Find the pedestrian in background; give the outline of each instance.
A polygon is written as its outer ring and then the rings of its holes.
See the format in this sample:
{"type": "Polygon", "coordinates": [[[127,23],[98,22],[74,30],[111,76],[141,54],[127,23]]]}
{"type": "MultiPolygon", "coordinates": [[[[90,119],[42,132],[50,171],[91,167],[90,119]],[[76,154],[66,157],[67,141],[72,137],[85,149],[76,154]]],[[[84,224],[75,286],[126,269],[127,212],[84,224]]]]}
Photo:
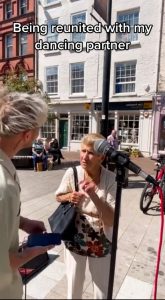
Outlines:
{"type": "Polygon", "coordinates": [[[42,232],[46,230],[43,222],[35,220],[31,220],[20,216],[20,185],[16,170],[10,159],[19,151],[24,148],[30,147],[38,135],[39,133],[39,128],[45,123],[47,116],[47,105],[41,98],[27,94],[9,93],[2,91],[0,93],[0,235],[1,239],[0,248],[0,299],[22,299],[23,290],[22,279],[19,273],[18,268],[36,256],[45,252],[50,248],[48,247],[38,247],[26,248],[21,252],[19,252],[19,236],[18,234],[19,228],[28,233],[42,232]]]}
{"type": "Polygon", "coordinates": [[[111,133],[107,138],[107,140],[109,143],[114,149],[114,150],[118,150],[118,149],[120,142],[118,139],[117,134],[117,132],[114,128],[111,133]]]}
{"type": "Polygon", "coordinates": [[[77,229],[77,233],[74,237],[73,242],[65,242],[65,260],[68,285],[67,299],[82,299],[83,287],[85,279],[85,271],[87,262],[88,262],[94,290],[93,299],[107,299],[108,287],[108,283],[110,264],[111,238],[114,215],[114,201],[116,188],[115,175],[111,172],[102,166],[102,161],[104,160],[104,156],[94,152],[94,142],[105,138],[99,134],[88,134],[82,139],[80,153],[80,164],[77,168],[79,188],[78,192],[74,192],[74,178],[73,169],[69,168],[64,175],[60,185],[55,194],[57,201],[62,202],[69,201],[77,206],[77,215],[75,225],[77,229]]]}
{"type": "Polygon", "coordinates": [[[41,138],[37,138],[32,145],[32,153],[33,163],[34,171],[37,171],[37,164],[41,162],[42,170],[47,170],[47,162],[48,156],[45,149],[43,142],[41,138]]]}

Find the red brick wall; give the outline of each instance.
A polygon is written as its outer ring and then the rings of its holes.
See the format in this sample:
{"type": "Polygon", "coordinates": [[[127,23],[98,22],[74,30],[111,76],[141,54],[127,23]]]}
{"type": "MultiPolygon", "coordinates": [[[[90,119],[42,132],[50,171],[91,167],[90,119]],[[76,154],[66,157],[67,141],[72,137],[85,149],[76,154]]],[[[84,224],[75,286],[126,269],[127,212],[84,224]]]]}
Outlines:
{"type": "Polygon", "coordinates": [[[10,0],[0,0],[0,75],[2,80],[4,73],[3,67],[6,66],[6,68],[10,68],[14,70],[17,64],[23,62],[23,66],[24,65],[26,70],[30,76],[34,76],[35,74],[34,40],[34,34],[28,34],[27,49],[27,54],[21,57],[19,55],[19,34],[17,33],[13,33],[13,40],[12,44],[13,46],[12,57],[6,60],[5,55],[5,35],[8,33],[12,33],[13,31],[13,22],[19,22],[22,24],[26,24],[30,22],[34,23],[35,21],[35,1],[37,0],[27,0],[27,13],[24,15],[20,15],[20,11],[19,10],[20,6],[19,4],[19,0],[11,0],[12,6],[12,16],[11,18],[6,20],[5,17],[5,4],[10,0]]]}

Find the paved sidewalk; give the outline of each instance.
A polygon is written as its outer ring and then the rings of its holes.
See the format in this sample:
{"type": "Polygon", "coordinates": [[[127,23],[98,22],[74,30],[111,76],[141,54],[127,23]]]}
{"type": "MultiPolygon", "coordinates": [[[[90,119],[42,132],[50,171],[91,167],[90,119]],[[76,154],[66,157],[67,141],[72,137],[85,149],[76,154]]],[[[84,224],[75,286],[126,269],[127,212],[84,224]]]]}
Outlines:
{"type": "MultiPolygon", "coordinates": [[[[141,212],[139,208],[139,200],[142,189],[145,183],[140,177],[130,173],[128,187],[122,190],[121,209],[119,224],[118,239],[118,246],[116,260],[115,276],[114,281],[113,298],[120,299],[150,299],[152,294],[156,263],[159,239],[160,223],[160,212],[156,208],[159,200],[155,199],[151,208],[146,215],[141,212]]],[[[61,166],[57,166],[55,170],[44,172],[34,172],[31,170],[18,170],[22,189],[21,197],[22,201],[22,215],[32,218],[43,220],[45,223],[48,231],[50,231],[48,221],[48,217],[58,205],[54,198],[54,192],[58,186],[66,168],[70,165],[78,163],[79,153],[75,152],[70,153],[62,152],[65,158],[62,162],[61,166]]],[[[67,288],[66,281],[64,259],[63,244],[49,251],[50,263],[45,269],[27,283],[27,298],[32,299],[66,299],[67,288]]],[[[165,277],[164,271],[165,267],[165,252],[163,247],[161,259],[159,274],[157,299],[165,299],[165,291],[164,287],[165,277]]],[[[154,161],[147,158],[135,158],[131,160],[139,165],[146,172],[150,174],[154,174],[154,161]]],[[[83,299],[92,299],[92,284],[88,268],[83,294],[83,299]]],[[[24,240],[25,234],[20,230],[20,240],[24,240]]],[[[163,239],[163,245],[164,247],[164,237],[163,239]]]]}

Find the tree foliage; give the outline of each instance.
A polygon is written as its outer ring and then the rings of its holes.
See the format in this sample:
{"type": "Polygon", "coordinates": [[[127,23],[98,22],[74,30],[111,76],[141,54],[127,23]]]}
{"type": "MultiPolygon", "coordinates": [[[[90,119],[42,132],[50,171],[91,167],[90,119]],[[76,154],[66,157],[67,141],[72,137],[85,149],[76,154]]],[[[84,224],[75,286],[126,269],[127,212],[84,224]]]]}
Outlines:
{"type": "Polygon", "coordinates": [[[36,91],[37,83],[37,82],[33,77],[29,78],[26,71],[22,69],[23,70],[20,70],[19,74],[16,73],[12,71],[7,74],[4,79],[4,83],[7,87],[10,92],[26,92],[33,93],[36,91]]]}

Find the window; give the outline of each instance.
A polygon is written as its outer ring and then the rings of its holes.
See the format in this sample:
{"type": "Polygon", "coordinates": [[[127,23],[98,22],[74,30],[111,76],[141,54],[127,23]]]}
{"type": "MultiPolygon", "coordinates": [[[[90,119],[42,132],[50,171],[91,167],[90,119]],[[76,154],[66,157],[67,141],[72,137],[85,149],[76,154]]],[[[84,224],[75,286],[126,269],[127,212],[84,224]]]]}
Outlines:
{"type": "Polygon", "coordinates": [[[130,114],[132,115],[120,115],[119,118],[119,122],[118,135],[121,142],[125,143],[134,144],[138,144],[139,130],[139,115],[135,114],[130,114]]]}
{"type": "Polygon", "coordinates": [[[81,140],[84,135],[84,134],[88,134],[89,132],[89,115],[75,115],[72,117],[71,132],[71,139],[74,140],[81,140]]]}
{"type": "Polygon", "coordinates": [[[131,42],[139,40],[138,39],[138,33],[135,33],[134,30],[134,25],[139,24],[139,12],[137,11],[133,11],[135,12],[123,13],[119,13],[117,17],[117,21],[120,23],[126,23],[128,26],[129,24],[130,32],[122,33],[118,33],[117,36],[117,41],[131,42]]]}
{"type": "Polygon", "coordinates": [[[20,33],[19,38],[19,55],[22,56],[23,56],[27,54],[27,33],[22,33],[24,32],[20,33]]]}
{"type": "Polygon", "coordinates": [[[23,15],[27,13],[27,0],[20,0],[20,14],[23,15]]]}
{"type": "Polygon", "coordinates": [[[120,63],[116,65],[116,80],[115,89],[115,93],[127,93],[134,92],[135,90],[136,71],[136,66],[135,62],[131,62],[127,63],[120,63]]]}
{"type": "MultiPolygon", "coordinates": [[[[87,13],[83,12],[81,13],[80,13],[72,15],[71,20],[72,25],[76,24],[77,26],[80,23],[86,23],[86,14],[87,13]]],[[[72,34],[72,41],[75,42],[84,42],[85,40],[85,33],[76,32],[76,29],[72,34]]]]}
{"type": "Polygon", "coordinates": [[[53,114],[49,113],[49,116],[47,121],[41,129],[42,137],[47,138],[47,137],[54,138],[56,135],[56,128],[55,115],[52,113],[53,114]]]}
{"type": "Polygon", "coordinates": [[[47,20],[48,31],[47,38],[46,37],[47,42],[58,42],[58,33],[56,32],[52,33],[51,30],[51,26],[53,25],[57,25],[58,23],[58,19],[49,19],[51,20],[47,20]]]}
{"type": "Polygon", "coordinates": [[[45,0],[45,5],[54,4],[60,1],[58,0],[45,0]]]}
{"type": "Polygon", "coordinates": [[[13,45],[12,38],[12,34],[9,34],[5,36],[5,58],[11,58],[12,56],[13,45]]]}
{"type": "Polygon", "coordinates": [[[71,64],[71,94],[76,93],[83,93],[84,91],[84,63],[73,63],[75,64],[71,64]]]}
{"type": "Polygon", "coordinates": [[[46,90],[48,94],[52,93],[54,94],[58,94],[58,66],[54,66],[52,67],[47,67],[46,70],[46,90]]]}
{"type": "Polygon", "coordinates": [[[12,16],[12,6],[11,2],[7,2],[5,8],[5,17],[6,19],[10,19],[12,16]]]}

